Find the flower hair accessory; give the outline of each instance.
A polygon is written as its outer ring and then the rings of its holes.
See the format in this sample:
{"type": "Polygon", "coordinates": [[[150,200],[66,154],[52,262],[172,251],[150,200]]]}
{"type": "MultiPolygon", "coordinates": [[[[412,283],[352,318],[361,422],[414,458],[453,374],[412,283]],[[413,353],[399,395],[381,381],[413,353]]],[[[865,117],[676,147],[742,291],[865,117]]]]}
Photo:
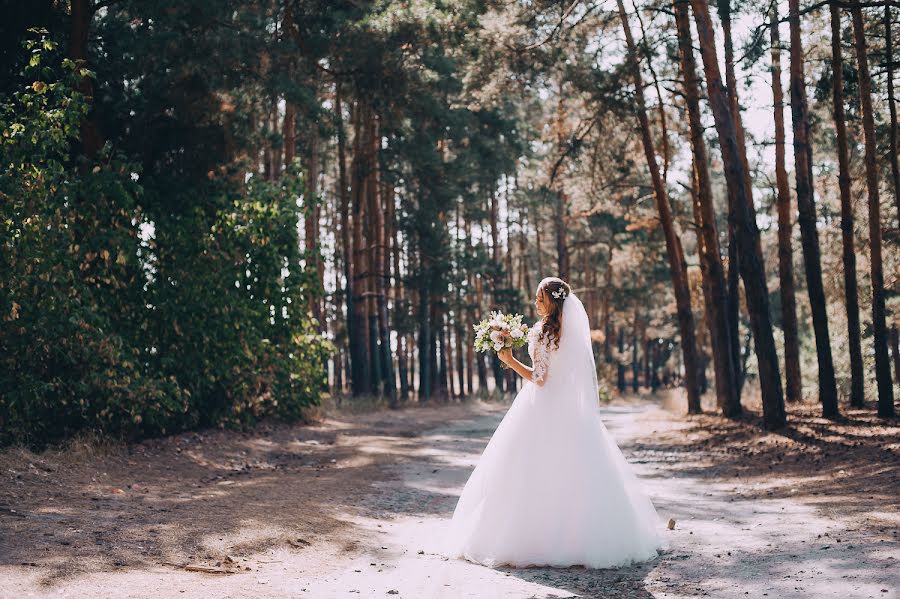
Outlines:
{"type": "Polygon", "coordinates": [[[564,288],[559,288],[558,290],[554,291],[551,292],[551,295],[556,299],[563,299],[567,297],[567,296],[566,292],[564,288]]]}

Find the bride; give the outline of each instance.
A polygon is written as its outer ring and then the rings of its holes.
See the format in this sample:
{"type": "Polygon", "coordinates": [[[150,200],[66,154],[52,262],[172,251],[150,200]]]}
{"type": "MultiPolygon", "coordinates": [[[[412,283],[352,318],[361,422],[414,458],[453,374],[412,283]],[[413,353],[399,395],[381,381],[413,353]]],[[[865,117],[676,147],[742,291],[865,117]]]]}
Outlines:
{"type": "Polygon", "coordinates": [[[529,367],[515,359],[509,349],[500,353],[500,359],[527,381],[497,428],[461,493],[444,540],[446,555],[494,567],[502,565],[606,568],[626,565],[657,557],[657,550],[666,546],[657,512],[600,418],[596,372],[586,311],[567,283],[556,277],[543,279],[537,288],[535,304],[541,319],[528,333],[528,350],[533,366],[529,367]]]}

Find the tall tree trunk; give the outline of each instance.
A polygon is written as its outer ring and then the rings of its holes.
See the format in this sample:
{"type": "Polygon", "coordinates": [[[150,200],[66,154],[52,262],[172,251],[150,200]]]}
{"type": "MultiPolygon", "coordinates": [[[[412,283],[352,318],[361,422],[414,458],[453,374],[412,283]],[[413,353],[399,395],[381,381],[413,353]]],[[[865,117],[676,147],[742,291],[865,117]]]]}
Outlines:
{"type": "Polygon", "coordinates": [[[893,353],[893,358],[895,373],[895,378],[898,384],[900,384],[900,329],[896,326],[891,327],[891,341],[893,353]]]}
{"type": "MultiPolygon", "coordinates": [[[[752,190],[752,184],[746,148],[745,131],[743,126],[735,68],[731,22],[731,0],[718,0],[718,6],[723,32],[723,42],[726,78],[725,83],[734,123],[740,159],[743,165],[744,175],[744,184],[747,190],[752,190]]],[[[745,197],[748,202],[748,208],[755,217],[755,208],[752,201],[752,194],[748,193],[745,197]]],[[[757,238],[757,245],[761,245],[757,238]]]]}
{"type": "Polygon", "coordinates": [[[544,269],[543,259],[542,244],[540,213],[539,204],[533,204],[532,208],[534,212],[534,216],[532,219],[535,229],[535,244],[536,260],[538,277],[542,278],[546,276],[544,269]]]}
{"type": "Polygon", "coordinates": [[[335,375],[334,388],[334,393],[337,395],[343,395],[345,390],[344,381],[344,368],[343,370],[344,360],[343,351],[341,347],[337,347],[334,362],[335,375]]]}
{"type": "MultiPolygon", "coordinates": [[[[492,259],[494,265],[498,267],[502,266],[499,238],[499,200],[498,193],[494,190],[497,181],[490,182],[489,211],[492,259]]],[[[504,388],[505,371],[499,359],[492,352],[490,360],[496,388],[501,392],[504,388]]],[[[493,308],[503,308],[499,304],[497,292],[501,285],[501,274],[496,272],[490,276],[491,297],[493,308]]]]}
{"type": "Polygon", "coordinates": [[[430,321],[431,330],[429,351],[430,355],[429,361],[430,367],[430,372],[429,377],[432,396],[438,395],[440,397],[444,397],[440,392],[443,386],[443,384],[439,376],[438,344],[440,339],[440,320],[439,299],[432,294],[431,302],[430,321]]]}
{"type": "Polygon", "coordinates": [[[685,365],[685,385],[688,397],[688,413],[701,413],[700,393],[698,383],[699,363],[695,335],[695,329],[686,266],[680,240],[676,232],[665,184],[660,175],[654,144],[645,105],[643,89],[643,82],[635,46],[627,16],[622,0],[616,0],[629,52],[628,62],[635,89],[636,113],[641,131],[641,136],[645,155],[649,169],[658,211],[666,243],[670,272],[676,299],[678,319],[685,365]]]}
{"type": "MultiPolygon", "coordinates": [[[[344,296],[346,304],[348,351],[350,386],[354,393],[360,392],[359,384],[360,382],[358,369],[361,360],[357,335],[359,330],[357,321],[354,291],[354,246],[351,240],[350,209],[350,198],[346,168],[346,135],[343,119],[342,92],[340,83],[335,83],[335,109],[338,155],[338,197],[340,204],[341,242],[343,254],[344,296]]],[[[289,153],[285,151],[286,162],[289,153]]],[[[294,146],[292,143],[289,147],[293,150],[294,146]]],[[[290,158],[293,162],[293,151],[290,158]]]]}
{"type": "MultiPolygon", "coordinates": [[[[557,276],[567,282],[570,275],[570,262],[567,238],[567,224],[566,219],[568,211],[568,197],[562,183],[557,183],[554,206],[555,213],[554,224],[556,240],[557,260],[557,276]]],[[[557,151],[560,158],[557,167],[561,169],[568,147],[568,130],[566,120],[566,114],[564,88],[564,79],[560,76],[559,85],[555,129],[557,140],[557,151]]],[[[553,172],[550,177],[552,184],[557,172],[553,172]]],[[[543,278],[549,274],[540,272],[539,276],[543,278]]]]}
{"type": "MultiPolygon", "coordinates": [[[[81,67],[85,67],[87,63],[90,26],[94,11],[91,0],[72,0],[70,4],[71,10],[67,57],[81,67]]],[[[80,123],[80,143],[83,154],[89,159],[93,159],[102,147],[104,142],[96,122],[92,107],[80,123]]],[[[93,83],[91,77],[81,77],[78,82],[77,89],[84,97],[90,107],[93,103],[93,83]]]]}
{"type": "Polygon", "coordinates": [[[786,398],[788,402],[797,402],[802,400],[802,382],[800,362],[798,324],[796,306],[796,294],[793,273],[792,217],[790,189],[786,165],[786,140],[784,120],[784,100],[781,76],[781,47],[777,7],[773,4],[770,22],[773,100],[775,127],[775,145],[778,227],[778,253],[782,314],[782,325],[784,336],[786,398]]]}
{"type": "MultiPolygon", "coordinates": [[[[568,281],[570,274],[570,264],[567,239],[567,225],[566,221],[567,209],[567,196],[565,192],[561,190],[556,194],[554,223],[556,236],[556,247],[558,259],[557,265],[558,271],[557,276],[562,279],[568,281]]],[[[541,273],[542,277],[547,275],[541,273]]]]}
{"type": "MultiPolygon", "coordinates": [[[[283,143],[277,144],[273,143],[273,179],[279,178],[283,172],[283,156],[284,148],[283,143]]],[[[279,123],[279,96],[273,94],[271,106],[272,132],[278,131],[280,125],[283,130],[283,122],[279,123]]]]}
{"type": "MultiPolygon", "coordinates": [[[[485,362],[486,357],[484,353],[480,353],[476,356],[479,385],[479,390],[482,395],[487,394],[489,391],[487,368],[485,362]]],[[[475,274],[474,278],[475,284],[475,303],[473,307],[480,309],[484,306],[483,283],[483,277],[479,274],[475,274]]],[[[475,322],[474,313],[471,322],[475,322]]]]}
{"type": "MultiPolygon", "coordinates": [[[[755,222],[756,213],[753,201],[751,175],[747,156],[745,135],[739,101],[738,84],[736,79],[731,24],[731,0],[717,0],[723,31],[725,70],[725,85],[734,124],[740,161],[743,166],[745,193],[748,211],[755,222]]],[[[734,256],[736,269],[730,270],[730,286],[731,331],[733,359],[737,365],[741,363],[739,316],[740,301],[738,276],[739,272],[740,250],[735,242],[733,249],[730,242],[729,247],[729,255],[734,256]]],[[[729,197],[732,202],[730,219],[736,218],[733,211],[738,197],[733,189],[729,189],[729,197]]],[[[739,370],[737,376],[738,394],[742,388],[745,373],[739,370]]],[[[759,259],[763,261],[760,238],[758,234],[755,239],[759,259]]],[[[732,228],[730,232],[734,241],[735,230],[732,228]]]]}
{"type": "MultiPolygon", "coordinates": [[[[738,366],[741,362],[740,343],[740,266],[736,224],[738,218],[737,211],[737,202],[740,191],[734,188],[736,181],[730,179],[726,181],[728,201],[728,244],[727,248],[728,258],[728,269],[727,274],[728,292],[727,305],[729,336],[731,342],[732,362],[735,367],[735,383],[737,396],[740,397],[743,385],[743,375],[738,366]]],[[[738,142],[737,147],[746,170],[745,153],[741,147],[742,133],[736,131],[738,142]]],[[[728,93],[729,106],[732,111],[732,120],[738,114],[736,101],[732,105],[732,99],[737,97],[728,93]]],[[[733,79],[732,63],[726,57],[726,91],[728,87],[729,73],[733,79]]],[[[726,38],[726,42],[731,45],[730,34],[726,38]]],[[[731,51],[726,49],[727,55],[731,51]]]]}
{"type": "Polygon", "coordinates": [[[801,38],[799,8],[799,0],[790,0],[790,88],[797,199],[802,248],[817,349],[819,393],[823,416],[831,419],[839,415],[836,384],[830,343],[825,294],[822,279],[812,172],[812,149],[809,138],[810,128],[804,70],[804,56],[801,38]]]}
{"type": "Polygon", "coordinates": [[[296,106],[294,102],[290,100],[285,100],[285,113],[282,126],[283,148],[283,161],[285,169],[289,167],[293,161],[296,154],[296,106]]]}
{"type": "Polygon", "coordinates": [[[768,292],[762,259],[757,242],[759,233],[754,217],[748,209],[750,203],[747,197],[750,191],[745,187],[744,168],[740,155],[734,123],[721,78],[708,0],[691,0],[706,76],[709,98],[721,146],[726,178],[737,192],[735,204],[735,222],[740,268],[745,288],[759,368],[765,426],[771,430],[785,426],[786,421],[778,361],[769,313],[768,292]]]}
{"type": "Polygon", "coordinates": [[[457,313],[456,329],[455,330],[456,350],[455,354],[456,360],[457,376],[459,383],[459,397],[465,397],[467,393],[464,362],[464,352],[466,351],[464,347],[465,341],[464,327],[462,325],[463,314],[457,313]]]}
{"type": "MultiPolygon", "coordinates": [[[[467,330],[466,339],[466,353],[465,357],[466,367],[466,390],[467,394],[472,395],[474,394],[474,373],[475,353],[473,347],[474,340],[471,333],[467,330]]],[[[470,322],[472,322],[471,313],[470,315],[470,322]]]]}
{"type": "Polygon", "coordinates": [[[531,291],[529,269],[530,260],[528,258],[527,243],[526,228],[524,224],[520,230],[518,238],[519,256],[519,289],[522,289],[525,294],[529,294],[531,291]]]}
{"type": "MultiPolygon", "coordinates": [[[[291,165],[296,155],[296,126],[297,108],[295,100],[285,97],[285,113],[282,127],[283,149],[283,164],[286,170],[291,165]]],[[[283,33],[295,39],[296,33],[293,9],[293,3],[286,1],[283,15],[281,28],[283,33]]],[[[335,112],[337,122],[342,123],[342,117],[340,113],[340,84],[335,82],[335,98],[336,103],[335,112]]],[[[294,77],[296,64],[292,59],[288,66],[289,73],[294,77]]],[[[338,131],[339,139],[339,144],[346,144],[340,138],[344,131],[338,131]]],[[[345,254],[345,259],[349,258],[349,254],[345,254]]],[[[347,183],[345,177],[343,184],[347,183]]],[[[346,169],[345,165],[339,165],[346,169]]],[[[345,151],[342,147],[340,151],[345,151]]]]}
{"type": "Polygon", "coordinates": [[[740,272],[739,247],[735,222],[737,221],[736,202],[733,195],[729,193],[728,221],[727,272],[727,281],[728,295],[726,307],[728,318],[728,334],[731,341],[731,360],[734,366],[734,370],[736,393],[739,398],[742,393],[745,373],[741,369],[740,322],[740,272]]]}
{"type": "Polygon", "coordinates": [[[268,181],[273,181],[277,175],[277,170],[273,135],[276,129],[276,122],[272,109],[274,104],[277,108],[277,99],[270,96],[268,106],[262,101],[260,101],[262,111],[262,119],[264,145],[263,152],[263,178],[268,181]]]}
{"type": "Polygon", "coordinates": [[[644,347],[643,356],[643,375],[644,387],[648,389],[652,387],[651,374],[651,359],[650,359],[652,348],[652,341],[646,336],[646,328],[644,332],[643,349],[644,347]]]}
{"type": "Polygon", "coordinates": [[[865,139],[865,163],[869,216],[871,281],[872,289],[872,318],[877,386],[878,390],[878,415],[884,417],[892,417],[895,413],[888,349],[885,308],[884,281],[882,255],[881,224],[876,140],[875,135],[874,115],[871,94],[871,79],[869,71],[862,11],[859,0],[851,0],[851,10],[859,81],[860,103],[865,139]]]}
{"type": "Polygon", "coordinates": [[[887,93],[890,119],[889,128],[889,147],[888,154],[891,164],[895,208],[897,212],[898,224],[900,230],[900,164],[898,164],[900,149],[898,145],[898,127],[896,103],[894,91],[894,81],[891,4],[886,3],[884,7],[885,61],[886,65],[887,93]]]}
{"type": "Polygon", "coordinates": [[[851,196],[849,164],[849,156],[843,88],[843,68],[840,9],[835,3],[830,6],[831,16],[832,84],[833,116],[836,130],[839,171],[839,185],[841,201],[841,210],[842,250],[844,273],[845,300],[848,328],[848,348],[850,359],[851,383],[850,404],[860,408],[864,403],[864,382],[856,266],[854,235],[854,217],[851,196]]]}
{"type": "Polygon", "coordinates": [[[427,285],[423,285],[419,292],[419,338],[418,342],[419,360],[419,401],[428,401],[432,395],[432,362],[433,334],[431,324],[431,314],[430,295],[427,285]]]}
{"type": "Polygon", "coordinates": [[[639,320],[636,312],[635,315],[632,337],[632,391],[636,394],[639,390],[639,374],[640,370],[639,353],[639,320]]]}
{"type": "Polygon", "coordinates": [[[604,334],[604,360],[609,365],[612,361],[612,347],[611,349],[613,331],[611,321],[611,311],[610,307],[612,290],[612,266],[614,246],[610,241],[606,268],[604,276],[604,292],[602,308],[602,323],[604,334]]]}
{"type": "Polygon", "coordinates": [[[439,352],[438,371],[438,389],[442,398],[447,398],[449,395],[448,379],[450,370],[448,356],[448,341],[446,337],[446,321],[444,313],[443,306],[436,307],[436,321],[438,324],[438,348],[439,352]]]}
{"type": "MultiPolygon", "coordinates": [[[[375,251],[380,272],[376,280],[378,284],[377,304],[379,316],[379,337],[381,348],[382,371],[384,376],[384,392],[388,397],[390,406],[397,407],[396,378],[393,363],[388,305],[391,282],[391,254],[389,247],[392,239],[394,191],[392,186],[381,181],[379,175],[377,183],[380,194],[376,199],[378,212],[375,226],[378,244],[375,251]]],[[[375,138],[373,153],[380,174],[378,151],[380,147],[380,138],[376,121],[375,138]]],[[[392,313],[397,310],[396,301],[392,313]]]]}
{"type": "MultiPolygon", "coordinates": [[[[475,364],[476,358],[474,350],[474,333],[471,326],[477,322],[475,311],[476,310],[475,299],[473,293],[476,274],[470,271],[466,273],[467,281],[465,297],[466,309],[469,325],[466,329],[466,388],[469,395],[474,394],[474,382],[475,364]]],[[[465,214],[463,217],[463,232],[465,245],[467,249],[471,247],[471,225],[465,214]]],[[[481,360],[478,358],[479,376],[481,378],[481,360]]],[[[479,392],[484,388],[480,386],[484,379],[479,378],[480,387],[479,392]]]]}
{"type": "Polygon", "coordinates": [[[662,349],[660,344],[657,342],[653,344],[652,361],[652,373],[651,388],[654,393],[661,387],[661,381],[659,372],[662,360],[661,359],[661,353],[662,349]]]}
{"type": "Polygon", "coordinates": [[[394,291],[392,316],[398,344],[397,359],[400,388],[400,399],[407,400],[409,395],[408,368],[406,352],[403,347],[404,336],[400,329],[401,315],[407,311],[406,304],[404,283],[400,263],[401,249],[398,234],[398,227],[396,215],[396,197],[392,190],[387,195],[387,214],[389,233],[388,238],[391,247],[388,253],[388,260],[393,262],[394,284],[394,291]]]}
{"type": "Polygon", "coordinates": [[[383,394],[382,386],[385,376],[381,351],[380,322],[378,300],[380,285],[379,271],[381,266],[378,251],[380,244],[379,235],[383,233],[383,227],[378,227],[380,211],[378,172],[376,149],[376,117],[372,106],[367,103],[362,103],[362,132],[361,149],[364,180],[362,198],[365,214],[365,245],[363,251],[366,260],[365,279],[365,300],[367,323],[370,377],[370,388],[377,394],[383,394]]]}
{"type": "MultiPolygon", "coordinates": [[[[309,151],[306,164],[305,196],[307,200],[307,206],[304,223],[305,235],[305,250],[308,263],[316,274],[319,289],[323,289],[324,264],[321,258],[321,252],[318,235],[320,224],[321,213],[318,184],[320,165],[320,139],[318,123],[311,121],[308,134],[309,144],[309,151]]],[[[321,293],[315,293],[310,295],[310,307],[313,317],[319,325],[320,332],[324,330],[324,323],[321,293]]],[[[319,87],[317,79],[313,87],[319,87]]],[[[317,89],[313,92],[317,95],[317,89]]]]}
{"type": "MultiPolygon", "coordinates": [[[[407,353],[407,362],[409,366],[409,388],[414,395],[417,383],[417,363],[418,359],[417,350],[417,344],[418,342],[415,333],[410,333],[407,337],[406,343],[407,353]]],[[[418,295],[414,293],[414,305],[418,306],[418,295]]]]}
{"type": "MultiPolygon", "coordinates": [[[[525,293],[527,298],[534,292],[534,288],[531,277],[531,262],[526,249],[527,240],[525,231],[523,229],[520,239],[520,246],[522,253],[522,279],[525,293]]],[[[527,306],[528,314],[531,319],[535,318],[534,307],[533,302],[528,301],[527,306]]]]}
{"type": "Polygon", "coordinates": [[[597,289],[597,270],[594,266],[595,257],[587,247],[584,252],[585,256],[585,261],[584,270],[586,278],[586,286],[588,290],[587,294],[587,304],[586,308],[590,321],[596,323],[597,319],[598,290],[597,289]]]}
{"type": "Polygon", "coordinates": [[[352,170],[353,239],[352,252],[354,262],[352,287],[353,293],[354,327],[355,337],[350,339],[351,347],[357,346],[356,358],[352,361],[353,371],[354,394],[372,393],[372,383],[367,302],[366,296],[368,272],[367,255],[363,234],[364,228],[366,190],[365,186],[368,179],[366,171],[367,166],[364,154],[365,127],[363,127],[362,107],[358,102],[354,109],[354,148],[352,170]]]}
{"type": "MultiPolygon", "coordinates": [[[[493,182],[489,182],[487,188],[489,195],[489,218],[491,242],[492,258],[495,265],[500,265],[501,261],[500,251],[498,222],[499,218],[499,201],[498,194],[493,189],[493,182]]],[[[496,288],[498,281],[493,281],[493,287],[496,288]]]]}
{"type": "Polygon", "coordinates": [[[716,378],[717,404],[726,417],[737,417],[741,414],[740,393],[737,378],[728,308],[729,302],[729,293],[721,260],[712,187],[700,107],[700,81],[693,52],[688,5],[684,0],[673,0],[675,14],[693,156],[696,191],[695,214],[698,230],[698,243],[705,286],[710,291],[707,305],[711,318],[709,326],[716,378]]]}
{"type": "Polygon", "coordinates": [[[624,393],[626,389],[625,373],[626,371],[623,359],[625,349],[624,338],[624,327],[620,326],[618,328],[618,337],[617,341],[618,355],[616,356],[617,372],[617,387],[620,393],[624,393]]]}

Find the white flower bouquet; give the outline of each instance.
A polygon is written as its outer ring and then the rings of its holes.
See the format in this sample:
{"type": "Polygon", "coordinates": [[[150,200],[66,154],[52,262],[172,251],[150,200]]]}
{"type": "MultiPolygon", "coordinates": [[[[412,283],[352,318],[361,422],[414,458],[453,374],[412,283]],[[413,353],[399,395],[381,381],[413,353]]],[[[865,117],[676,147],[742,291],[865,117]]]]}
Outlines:
{"type": "Polygon", "coordinates": [[[484,352],[490,350],[497,352],[506,349],[516,349],[527,345],[528,326],[522,322],[523,314],[504,314],[500,312],[492,312],[490,318],[484,320],[473,326],[476,332],[474,345],[475,351],[484,352]]]}

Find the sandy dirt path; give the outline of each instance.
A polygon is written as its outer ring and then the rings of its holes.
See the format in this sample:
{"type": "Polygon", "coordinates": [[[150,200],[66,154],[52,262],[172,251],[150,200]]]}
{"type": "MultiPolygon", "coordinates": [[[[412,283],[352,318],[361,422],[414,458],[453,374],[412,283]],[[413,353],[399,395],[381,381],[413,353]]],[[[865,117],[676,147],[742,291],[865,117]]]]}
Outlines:
{"type": "Polygon", "coordinates": [[[437,597],[598,597],[644,599],[652,597],[896,598],[900,579],[897,450],[899,428],[851,420],[830,439],[815,431],[835,429],[812,418],[782,435],[759,433],[755,423],[724,424],[716,417],[685,418],[645,401],[603,407],[604,421],[643,480],[663,520],[674,518],[678,525],[666,534],[671,547],[651,562],[619,570],[487,568],[439,556],[436,544],[468,475],[508,405],[476,402],[327,418],[315,426],[262,427],[248,434],[219,431],[187,434],[131,446],[38,455],[8,451],[0,456],[0,597],[403,597],[410,599],[437,597]],[[194,566],[224,573],[188,572],[194,566]]]}

